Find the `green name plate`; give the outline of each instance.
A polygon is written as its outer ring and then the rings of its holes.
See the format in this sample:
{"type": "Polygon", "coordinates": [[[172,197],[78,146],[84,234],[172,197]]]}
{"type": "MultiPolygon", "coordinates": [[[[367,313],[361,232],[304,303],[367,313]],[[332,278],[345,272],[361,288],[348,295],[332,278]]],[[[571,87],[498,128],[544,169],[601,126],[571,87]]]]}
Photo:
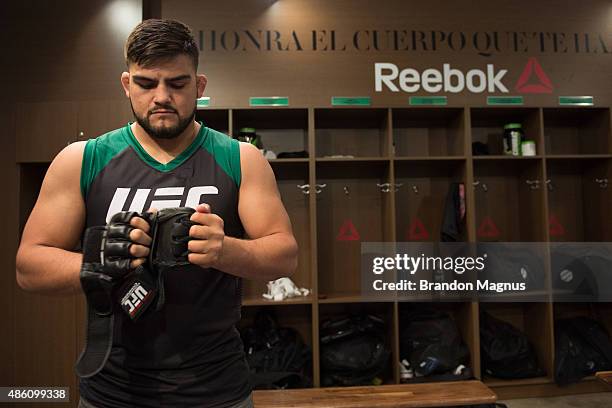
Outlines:
{"type": "Polygon", "coordinates": [[[559,96],[559,105],[570,106],[593,106],[594,102],[594,98],[591,96],[559,96]]]}
{"type": "Polygon", "coordinates": [[[498,105],[524,105],[524,100],[522,96],[488,96],[487,99],[487,105],[493,106],[498,105]]]}
{"type": "Polygon", "coordinates": [[[210,97],[203,97],[197,99],[197,107],[200,108],[209,107],[210,105],[210,97]]]}
{"type": "Polygon", "coordinates": [[[331,102],[332,106],[371,106],[371,97],[332,97],[331,102]]]}
{"type": "Polygon", "coordinates": [[[275,106],[289,106],[289,97],[278,97],[250,97],[249,102],[250,106],[256,107],[275,106]]]}
{"type": "Polygon", "coordinates": [[[447,105],[448,101],[446,96],[434,96],[430,97],[409,97],[409,105],[417,106],[428,105],[432,105],[443,106],[447,105]]]}

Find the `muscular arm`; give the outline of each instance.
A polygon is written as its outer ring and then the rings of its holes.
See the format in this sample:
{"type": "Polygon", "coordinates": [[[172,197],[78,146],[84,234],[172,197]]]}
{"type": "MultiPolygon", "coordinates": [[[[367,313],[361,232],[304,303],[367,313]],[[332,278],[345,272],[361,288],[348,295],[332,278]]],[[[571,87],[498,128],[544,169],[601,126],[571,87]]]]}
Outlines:
{"type": "Polygon", "coordinates": [[[80,189],[81,163],[85,142],[78,142],[70,145],[60,152],[51,164],[44,179],[39,196],[26,224],[17,254],[16,263],[17,268],[16,275],[18,284],[25,290],[61,294],[69,294],[80,290],[79,273],[83,255],[73,251],[78,244],[85,220],[85,208],[80,189]]]}
{"type": "MultiPolygon", "coordinates": [[[[70,294],[82,291],[80,280],[80,272],[82,261],[82,254],[74,251],[81,237],[85,224],[86,211],[80,188],[80,180],[82,161],[85,142],[76,142],[63,149],[51,164],[44,179],[38,198],[24,229],[16,260],[16,276],[18,284],[25,290],[55,294],[70,294]]],[[[145,262],[145,258],[148,254],[151,239],[148,234],[149,224],[140,217],[134,217],[130,222],[135,229],[129,235],[134,244],[130,248],[130,252],[134,259],[130,262],[133,268],[145,262]]]]}
{"type": "MultiPolygon", "coordinates": [[[[240,143],[242,179],[239,194],[238,212],[247,235],[250,239],[245,240],[224,236],[222,244],[222,248],[218,257],[209,263],[217,269],[234,275],[257,280],[271,280],[291,275],[297,267],[297,246],[289,218],[280,198],[273,172],[263,155],[252,144],[240,143]]],[[[194,253],[189,255],[191,262],[201,264],[206,263],[207,254],[194,253]]],[[[204,219],[207,214],[199,215],[204,219]]]]}

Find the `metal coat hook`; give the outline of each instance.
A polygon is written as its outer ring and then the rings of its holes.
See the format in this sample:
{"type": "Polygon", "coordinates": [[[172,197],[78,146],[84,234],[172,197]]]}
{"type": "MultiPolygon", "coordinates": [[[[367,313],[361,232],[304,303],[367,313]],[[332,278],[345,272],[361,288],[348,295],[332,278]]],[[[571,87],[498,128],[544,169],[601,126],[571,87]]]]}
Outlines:
{"type": "Polygon", "coordinates": [[[482,188],[484,192],[488,192],[488,188],[486,184],[484,183],[482,183],[478,180],[477,180],[473,182],[473,186],[476,187],[480,185],[482,188]]]}
{"type": "Polygon", "coordinates": [[[378,187],[382,190],[380,191],[386,193],[390,192],[390,183],[376,183],[377,187],[378,187]]]}
{"type": "Polygon", "coordinates": [[[394,188],[395,192],[399,191],[400,187],[404,186],[403,185],[403,183],[396,183],[395,185],[394,183],[394,188]]]}
{"type": "Polygon", "coordinates": [[[528,184],[531,190],[536,190],[540,188],[540,181],[538,180],[525,180],[526,184],[528,184]]]}
{"type": "Polygon", "coordinates": [[[322,191],[322,189],[327,187],[327,184],[325,183],[323,184],[315,184],[315,192],[316,194],[320,194],[322,191]]]}
{"type": "Polygon", "coordinates": [[[607,178],[603,178],[601,179],[595,178],[595,182],[599,184],[600,188],[604,189],[607,188],[608,184],[608,180],[607,178]]]}
{"type": "Polygon", "coordinates": [[[350,195],[350,192],[348,186],[344,186],[343,188],[345,195],[348,195],[346,196],[350,195]]]}
{"type": "Polygon", "coordinates": [[[310,185],[308,184],[304,184],[302,185],[297,185],[298,188],[301,189],[302,193],[306,195],[310,194],[310,185]]]}
{"type": "Polygon", "coordinates": [[[551,179],[547,179],[545,182],[545,183],[550,191],[554,190],[554,187],[552,183],[551,179]]]}
{"type": "Polygon", "coordinates": [[[418,187],[416,185],[412,185],[411,187],[414,193],[417,194],[419,193],[418,187]]]}

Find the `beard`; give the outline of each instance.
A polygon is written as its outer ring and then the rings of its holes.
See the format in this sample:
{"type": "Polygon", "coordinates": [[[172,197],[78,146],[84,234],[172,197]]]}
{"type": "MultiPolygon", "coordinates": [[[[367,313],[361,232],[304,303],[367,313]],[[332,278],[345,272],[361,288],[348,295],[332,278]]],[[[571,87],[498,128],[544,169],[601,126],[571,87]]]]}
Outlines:
{"type": "Polygon", "coordinates": [[[142,117],[136,114],[130,99],[130,103],[134,117],[138,123],[152,138],[163,139],[172,139],[177,137],[185,131],[185,130],[194,119],[196,114],[197,108],[196,106],[188,117],[181,118],[174,108],[167,106],[160,106],[155,109],[158,110],[168,110],[173,112],[178,116],[179,120],[176,125],[169,127],[153,127],[149,119],[152,111],[147,112],[147,116],[142,117]]]}

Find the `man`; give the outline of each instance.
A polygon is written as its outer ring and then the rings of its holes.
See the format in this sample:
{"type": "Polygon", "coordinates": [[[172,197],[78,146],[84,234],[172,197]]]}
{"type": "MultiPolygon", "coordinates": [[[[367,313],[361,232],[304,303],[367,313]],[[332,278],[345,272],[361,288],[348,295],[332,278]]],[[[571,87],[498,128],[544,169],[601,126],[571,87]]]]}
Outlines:
{"type": "MultiPolygon", "coordinates": [[[[197,223],[189,228],[188,257],[189,265],[175,268],[165,275],[165,304],[160,311],[149,310],[137,321],[133,321],[115,304],[112,350],[100,373],[80,380],[81,407],[108,407],[160,406],[177,407],[250,407],[252,403],[246,360],[235,324],[240,318],[241,278],[268,280],[292,274],[297,265],[297,247],[289,219],[280,199],[272,170],[255,146],[238,142],[195,121],[196,99],[203,95],[207,77],[197,74],[198,50],[189,28],[177,21],[147,20],[137,26],[127,40],[125,50],[128,71],[122,74],[121,83],[131,103],[136,122],[89,141],[73,143],[60,152],[49,167],[36,204],[25,227],[17,256],[17,281],[26,290],[56,293],[81,292],[80,272],[83,256],[74,251],[86,227],[106,224],[115,213],[128,210],[142,212],[149,208],[192,206],[196,211],[189,220],[197,223]]],[[[132,269],[144,263],[151,245],[150,226],[144,216],[131,218],[130,253],[132,269]]]]}

